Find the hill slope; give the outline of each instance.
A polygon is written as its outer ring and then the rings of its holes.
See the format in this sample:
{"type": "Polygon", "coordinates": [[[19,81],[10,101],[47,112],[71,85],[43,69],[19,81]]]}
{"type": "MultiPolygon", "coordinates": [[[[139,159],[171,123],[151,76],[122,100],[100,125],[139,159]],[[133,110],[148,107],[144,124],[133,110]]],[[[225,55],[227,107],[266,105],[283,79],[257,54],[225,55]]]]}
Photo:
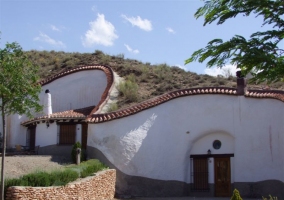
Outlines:
{"type": "MultiPolygon", "coordinates": [[[[119,76],[124,77],[128,84],[119,85],[119,90],[121,94],[116,105],[111,109],[116,109],[125,107],[135,103],[140,102],[171,91],[179,89],[187,89],[185,88],[212,86],[216,87],[220,86],[225,87],[236,87],[236,78],[232,76],[226,77],[219,76],[215,77],[207,75],[201,75],[191,72],[187,72],[175,66],[171,67],[166,64],[151,65],[150,63],[143,63],[139,61],[130,59],[124,59],[124,55],[120,54],[115,56],[105,54],[101,51],[97,50],[93,53],[71,53],[51,51],[33,51],[35,50],[25,52],[34,64],[39,65],[41,68],[39,72],[40,77],[44,79],[50,76],[71,68],[77,67],[80,65],[109,65],[119,76]],[[123,93],[127,91],[129,94],[123,93]]],[[[284,90],[284,83],[278,82],[270,85],[271,89],[277,89],[284,90]]],[[[250,84],[248,88],[255,88],[260,89],[266,87],[265,83],[261,85],[250,84]]]]}

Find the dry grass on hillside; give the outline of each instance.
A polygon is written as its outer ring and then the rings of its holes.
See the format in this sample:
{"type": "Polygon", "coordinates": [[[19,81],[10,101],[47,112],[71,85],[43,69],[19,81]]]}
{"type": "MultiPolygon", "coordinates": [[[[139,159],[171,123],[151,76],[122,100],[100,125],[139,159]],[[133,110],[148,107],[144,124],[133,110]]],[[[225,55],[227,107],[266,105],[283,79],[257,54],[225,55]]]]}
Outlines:
{"type": "MultiPolygon", "coordinates": [[[[222,77],[223,76],[214,77],[207,75],[201,75],[191,72],[187,72],[182,69],[175,66],[170,67],[166,64],[153,65],[149,63],[143,63],[137,60],[125,59],[123,54],[111,55],[104,54],[102,51],[97,50],[93,53],[70,53],[50,51],[28,51],[26,53],[33,62],[41,67],[39,74],[43,79],[63,71],[69,69],[82,65],[93,65],[97,64],[110,66],[117,73],[126,80],[129,80],[128,89],[132,91],[137,90],[135,93],[129,95],[137,95],[136,98],[129,98],[121,91],[118,103],[118,108],[122,108],[154,97],[175,90],[196,87],[206,87],[210,86],[217,87],[236,87],[236,79],[234,76],[222,77]]],[[[277,89],[284,90],[284,85],[281,81],[270,85],[270,89],[277,89]]],[[[265,88],[266,84],[258,85],[250,84],[248,87],[258,89],[265,88]]]]}

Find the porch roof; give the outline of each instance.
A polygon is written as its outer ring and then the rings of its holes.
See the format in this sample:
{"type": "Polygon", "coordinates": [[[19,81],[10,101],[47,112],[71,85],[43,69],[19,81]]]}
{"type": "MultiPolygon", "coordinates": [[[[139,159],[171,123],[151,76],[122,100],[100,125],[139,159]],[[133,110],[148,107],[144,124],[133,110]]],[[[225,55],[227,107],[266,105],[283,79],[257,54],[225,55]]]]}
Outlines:
{"type": "Polygon", "coordinates": [[[22,125],[25,126],[32,124],[49,121],[71,121],[69,120],[76,121],[84,121],[90,113],[94,110],[96,106],[90,106],[88,107],[77,109],[60,112],[53,113],[50,115],[46,115],[34,118],[24,122],[22,122],[22,125]]]}

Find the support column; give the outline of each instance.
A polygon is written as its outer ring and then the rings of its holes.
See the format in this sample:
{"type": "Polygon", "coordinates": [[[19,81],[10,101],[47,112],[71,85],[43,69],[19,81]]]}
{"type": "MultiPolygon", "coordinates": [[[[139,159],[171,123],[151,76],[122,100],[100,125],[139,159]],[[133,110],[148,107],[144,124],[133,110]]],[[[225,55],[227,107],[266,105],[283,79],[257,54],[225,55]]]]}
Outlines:
{"type": "Polygon", "coordinates": [[[81,124],[77,124],[76,127],[76,142],[80,142],[82,145],[82,125],[81,124]]]}

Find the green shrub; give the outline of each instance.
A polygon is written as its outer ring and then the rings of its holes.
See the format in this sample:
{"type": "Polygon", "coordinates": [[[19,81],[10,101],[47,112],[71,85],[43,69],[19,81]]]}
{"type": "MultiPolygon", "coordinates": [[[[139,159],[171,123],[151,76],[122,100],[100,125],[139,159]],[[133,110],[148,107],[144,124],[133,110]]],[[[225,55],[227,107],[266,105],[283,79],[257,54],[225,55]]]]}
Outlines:
{"type": "Polygon", "coordinates": [[[103,52],[104,51],[99,50],[95,50],[94,55],[98,56],[105,55],[103,52]]]}
{"type": "Polygon", "coordinates": [[[232,195],[231,200],[242,200],[242,199],[238,190],[236,189],[234,189],[233,193],[233,197],[232,195]]]}
{"type": "Polygon", "coordinates": [[[139,68],[141,69],[141,73],[140,77],[139,77],[141,82],[147,82],[149,78],[150,70],[150,68],[149,67],[144,65],[140,65],[139,68]]]}
{"type": "Polygon", "coordinates": [[[23,186],[40,187],[57,186],[61,185],[65,185],[70,182],[74,181],[79,178],[79,174],[75,171],[73,170],[67,169],[62,171],[62,170],[50,172],[51,173],[43,172],[44,171],[32,173],[25,175],[20,178],[16,179],[9,179],[5,180],[5,195],[6,193],[8,188],[12,186],[23,186]]]}
{"type": "Polygon", "coordinates": [[[273,197],[270,195],[269,194],[269,199],[264,197],[261,198],[264,200],[277,200],[278,198],[277,197],[273,197]]]}
{"type": "Polygon", "coordinates": [[[118,106],[117,103],[113,103],[109,104],[107,111],[110,112],[112,112],[118,110],[118,106]]]}
{"type": "Polygon", "coordinates": [[[105,165],[97,160],[91,160],[87,161],[81,164],[83,164],[83,170],[81,172],[81,176],[82,178],[92,175],[97,172],[107,168],[105,165]]]}
{"type": "Polygon", "coordinates": [[[81,161],[84,161],[85,159],[85,153],[82,149],[82,147],[80,143],[81,142],[76,142],[73,146],[71,153],[71,156],[73,163],[76,163],[77,148],[81,148],[81,161]]]}
{"type": "Polygon", "coordinates": [[[21,180],[17,179],[13,178],[15,179],[6,179],[4,185],[5,183],[4,188],[4,195],[6,198],[7,189],[12,186],[20,186],[21,184],[21,180]]]}
{"type": "Polygon", "coordinates": [[[78,177],[79,179],[79,174],[75,171],[73,170],[68,169],[64,170],[60,172],[54,172],[50,174],[57,177],[54,178],[54,180],[52,184],[53,186],[56,183],[61,183],[61,185],[65,185],[70,182],[75,181],[78,177]]]}
{"type": "Polygon", "coordinates": [[[219,85],[225,85],[226,82],[224,80],[220,80],[218,81],[219,85]]]}
{"type": "Polygon", "coordinates": [[[117,53],[117,58],[122,59],[124,59],[124,54],[122,53],[118,54],[117,53]]]}
{"type": "Polygon", "coordinates": [[[106,166],[98,160],[96,159],[90,159],[90,160],[82,162],[80,165],[72,165],[68,167],[66,167],[70,170],[74,171],[78,174],[80,174],[80,177],[84,178],[85,177],[92,175],[96,172],[99,171],[106,169],[107,169],[107,166],[106,166]]]}
{"type": "Polygon", "coordinates": [[[23,182],[28,184],[29,185],[36,187],[42,186],[45,187],[52,185],[51,183],[52,179],[50,179],[49,174],[50,173],[44,172],[35,172],[37,173],[33,173],[25,175],[20,179],[23,181],[23,182]]]}
{"type": "Polygon", "coordinates": [[[40,187],[57,186],[61,186],[65,185],[70,182],[74,181],[80,177],[84,178],[93,174],[96,172],[106,169],[107,167],[98,160],[94,159],[92,159],[87,161],[83,162],[79,165],[73,165],[69,167],[68,168],[67,166],[65,170],[58,170],[50,172],[44,172],[42,171],[28,174],[21,177],[17,179],[6,179],[5,182],[5,195],[6,193],[8,188],[12,186],[23,186],[40,187]],[[81,174],[81,176],[78,175],[81,174]]]}
{"type": "Polygon", "coordinates": [[[123,82],[120,82],[117,86],[118,91],[130,102],[134,102],[138,101],[138,87],[137,83],[130,80],[127,80],[123,82]]]}

